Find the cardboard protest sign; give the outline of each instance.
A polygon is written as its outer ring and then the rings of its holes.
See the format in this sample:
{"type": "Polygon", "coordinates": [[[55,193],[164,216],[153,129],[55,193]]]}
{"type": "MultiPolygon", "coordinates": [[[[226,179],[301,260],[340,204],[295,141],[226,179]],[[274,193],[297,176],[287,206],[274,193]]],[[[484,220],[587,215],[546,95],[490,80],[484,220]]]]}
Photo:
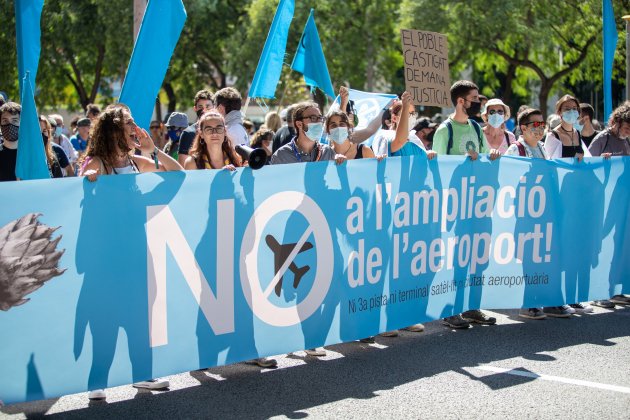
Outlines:
{"type": "Polygon", "coordinates": [[[450,82],[448,58],[448,48],[447,37],[440,33],[407,29],[402,29],[401,33],[406,89],[412,96],[415,105],[446,107],[451,107],[450,94],[450,82]]]}

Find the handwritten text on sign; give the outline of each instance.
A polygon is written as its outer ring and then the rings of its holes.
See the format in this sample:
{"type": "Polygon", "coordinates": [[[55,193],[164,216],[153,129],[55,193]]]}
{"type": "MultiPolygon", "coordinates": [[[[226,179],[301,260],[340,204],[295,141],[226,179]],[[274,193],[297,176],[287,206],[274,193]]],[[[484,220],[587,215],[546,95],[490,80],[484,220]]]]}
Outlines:
{"type": "Polygon", "coordinates": [[[422,105],[444,107],[450,107],[450,83],[448,59],[448,43],[445,35],[433,32],[402,29],[401,34],[405,73],[406,90],[410,92],[416,105],[422,105]]]}

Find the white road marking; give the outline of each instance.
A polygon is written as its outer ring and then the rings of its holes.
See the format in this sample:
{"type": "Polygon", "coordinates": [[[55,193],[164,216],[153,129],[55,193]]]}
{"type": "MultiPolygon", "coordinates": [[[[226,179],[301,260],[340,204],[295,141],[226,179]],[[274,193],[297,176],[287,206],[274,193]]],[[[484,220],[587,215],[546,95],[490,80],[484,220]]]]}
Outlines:
{"type": "Polygon", "coordinates": [[[548,375],[542,375],[527,371],[522,370],[501,368],[485,365],[474,367],[472,368],[474,369],[497,373],[503,373],[511,375],[531,378],[544,380],[563,383],[583,386],[617,392],[630,394],[630,388],[621,386],[611,385],[594,382],[548,375]]]}

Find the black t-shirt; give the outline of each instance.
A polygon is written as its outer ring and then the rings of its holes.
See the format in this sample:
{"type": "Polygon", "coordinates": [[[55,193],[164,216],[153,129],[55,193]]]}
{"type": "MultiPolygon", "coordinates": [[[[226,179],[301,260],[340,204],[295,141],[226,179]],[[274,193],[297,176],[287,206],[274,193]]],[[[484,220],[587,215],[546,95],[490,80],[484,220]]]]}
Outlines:
{"type": "Polygon", "coordinates": [[[591,146],[590,145],[593,140],[600,132],[601,131],[594,131],[594,133],[590,136],[582,136],[582,140],[583,140],[587,148],[591,146]]]}
{"type": "Polygon", "coordinates": [[[15,173],[17,157],[17,149],[9,149],[0,144],[0,181],[14,181],[17,179],[15,173]]]}
{"type": "Polygon", "coordinates": [[[57,158],[59,164],[62,169],[67,167],[70,163],[63,148],[55,143],[53,143],[52,146],[53,151],[55,154],[57,158]]]}
{"type": "Polygon", "coordinates": [[[197,127],[197,123],[191,125],[184,130],[181,135],[179,141],[179,149],[178,154],[184,154],[188,155],[189,151],[192,146],[194,139],[196,135],[197,127]]]}
{"type": "Polygon", "coordinates": [[[272,149],[273,153],[281,147],[286,144],[288,144],[295,135],[295,129],[291,127],[291,128],[287,126],[283,126],[276,132],[273,138],[272,149]]]}

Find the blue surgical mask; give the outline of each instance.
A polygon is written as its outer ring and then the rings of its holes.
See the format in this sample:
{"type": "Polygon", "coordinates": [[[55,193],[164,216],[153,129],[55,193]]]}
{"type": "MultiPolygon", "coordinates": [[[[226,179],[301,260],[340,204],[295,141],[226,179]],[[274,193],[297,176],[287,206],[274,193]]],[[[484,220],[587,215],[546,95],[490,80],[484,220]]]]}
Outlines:
{"type": "Polygon", "coordinates": [[[570,124],[572,124],[576,123],[579,117],[579,112],[576,110],[567,110],[569,111],[564,111],[561,116],[564,121],[570,124]]]}
{"type": "Polygon", "coordinates": [[[321,123],[311,123],[307,125],[308,129],[309,130],[304,132],[308,138],[313,141],[318,142],[322,136],[323,132],[323,123],[319,122],[321,123]]]}
{"type": "Polygon", "coordinates": [[[329,138],[338,144],[343,144],[346,140],[348,137],[348,128],[346,127],[338,127],[331,129],[329,134],[329,138]]]}
{"type": "Polygon", "coordinates": [[[60,137],[62,134],[62,127],[58,126],[57,126],[54,133],[55,137],[60,137]]]}
{"type": "Polygon", "coordinates": [[[584,127],[584,124],[580,124],[579,121],[575,121],[577,122],[573,123],[573,127],[579,132],[580,132],[580,134],[584,127]]]}
{"type": "Polygon", "coordinates": [[[179,141],[179,138],[181,134],[181,130],[176,130],[170,129],[167,131],[168,135],[168,136],[171,141],[175,142],[179,141]]]}
{"type": "Polygon", "coordinates": [[[493,114],[488,116],[488,122],[492,127],[497,128],[501,127],[501,126],[504,122],[504,115],[501,115],[497,113],[493,114]]]}

